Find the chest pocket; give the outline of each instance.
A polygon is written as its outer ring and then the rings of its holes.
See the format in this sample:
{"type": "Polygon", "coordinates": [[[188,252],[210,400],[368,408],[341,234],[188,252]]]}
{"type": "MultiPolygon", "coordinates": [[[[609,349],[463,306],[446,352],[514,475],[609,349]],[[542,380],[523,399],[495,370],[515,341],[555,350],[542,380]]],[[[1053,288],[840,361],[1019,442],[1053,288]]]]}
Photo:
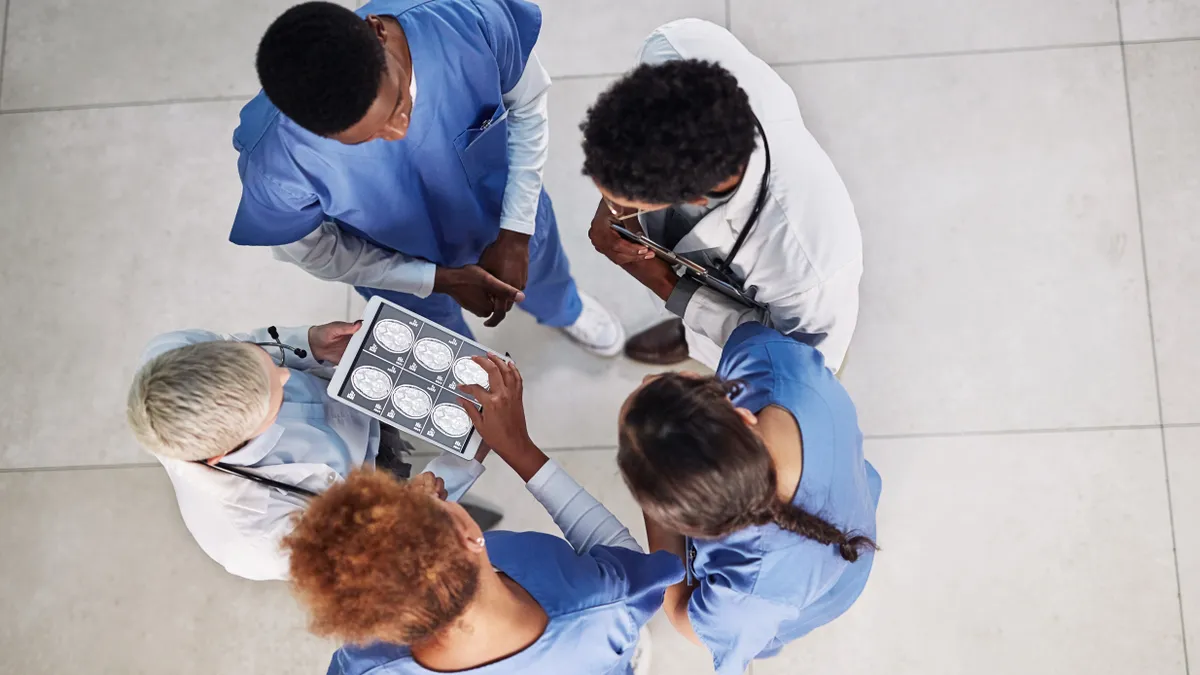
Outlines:
{"type": "Polygon", "coordinates": [[[500,104],[490,117],[486,118],[479,126],[468,129],[460,134],[453,142],[467,178],[473,191],[495,210],[495,215],[498,219],[508,172],[507,141],[507,124],[508,110],[500,104]]]}

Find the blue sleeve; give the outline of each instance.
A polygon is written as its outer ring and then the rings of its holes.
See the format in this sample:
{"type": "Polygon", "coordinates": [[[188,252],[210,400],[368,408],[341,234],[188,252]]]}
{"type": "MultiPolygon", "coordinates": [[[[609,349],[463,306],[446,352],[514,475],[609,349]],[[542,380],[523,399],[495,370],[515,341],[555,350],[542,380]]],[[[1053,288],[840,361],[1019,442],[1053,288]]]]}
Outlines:
{"type": "Polygon", "coordinates": [[[532,594],[554,604],[546,610],[558,613],[578,611],[615,603],[625,604],[634,622],[640,627],[660,608],[666,588],[684,579],[683,564],[676,555],[664,552],[649,554],[625,548],[601,545],[593,546],[587,553],[577,554],[568,542],[561,538],[542,533],[493,531],[485,535],[492,562],[532,594]]]}
{"type": "Polygon", "coordinates": [[[743,349],[747,349],[759,344],[764,344],[778,338],[784,337],[782,333],[759,322],[748,322],[740,325],[732,332],[723,349],[723,355],[735,353],[743,349]]]}
{"type": "Polygon", "coordinates": [[[523,74],[527,60],[539,36],[542,18],[540,9],[534,4],[520,0],[473,0],[483,22],[483,30],[498,65],[502,92],[507,92],[513,89],[523,74]]]}
{"type": "Polygon", "coordinates": [[[713,583],[706,579],[693,593],[689,602],[688,613],[692,628],[712,653],[715,671],[720,675],[741,675],[753,659],[766,649],[777,636],[782,623],[795,617],[797,613],[795,609],[757,596],[737,591],[721,583],[719,578],[713,583]]]}
{"type": "Polygon", "coordinates": [[[681,560],[671,553],[660,551],[650,554],[619,547],[595,546],[584,557],[594,560],[596,595],[605,602],[623,602],[636,626],[642,627],[662,606],[666,588],[685,579],[681,560]]]}
{"type": "Polygon", "coordinates": [[[243,170],[244,158],[238,162],[242,175],[243,191],[229,239],[234,244],[256,246],[276,246],[298,241],[319,227],[324,217],[321,206],[314,196],[295,194],[254,168],[243,170]]]}

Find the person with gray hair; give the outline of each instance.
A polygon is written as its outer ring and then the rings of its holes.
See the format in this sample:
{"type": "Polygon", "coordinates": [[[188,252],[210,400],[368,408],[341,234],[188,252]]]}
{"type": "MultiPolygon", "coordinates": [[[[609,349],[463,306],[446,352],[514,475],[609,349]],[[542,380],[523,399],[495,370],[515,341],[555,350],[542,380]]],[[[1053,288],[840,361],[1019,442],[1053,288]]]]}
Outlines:
{"type": "MultiPolygon", "coordinates": [[[[278,543],[292,530],[292,516],[306,504],[307,498],[344,479],[354,468],[375,466],[405,479],[409,475],[401,454],[410,448],[393,428],[382,427],[377,420],[334,401],[326,392],[327,378],[361,323],[334,322],[305,328],[266,328],[244,334],[225,335],[203,330],[174,331],[157,337],[148,345],[129,391],[126,416],[135,437],[164,467],[173,486],[184,523],[205,553],[233,574],[253,580],[287,579],[289,559],[278,543]]],[[[457,501],[483,472],[483,449],[473,462],[443,454],[432,461],[417,479],[457,501]]]]}

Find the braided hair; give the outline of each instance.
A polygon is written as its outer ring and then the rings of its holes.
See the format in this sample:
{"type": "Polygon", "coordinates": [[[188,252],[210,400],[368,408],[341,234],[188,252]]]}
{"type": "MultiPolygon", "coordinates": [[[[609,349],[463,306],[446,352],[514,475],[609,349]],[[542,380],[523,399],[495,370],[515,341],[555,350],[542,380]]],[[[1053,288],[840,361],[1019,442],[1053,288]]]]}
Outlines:
{"type": "Polygon", "coordinates": [[[730,399],[743,385],[713,377],[693,377],[671,372],[649,382],[631,397],[624,415],[619,436],[618,464],[627,486],[650,517],[673,529],[703,538],[719,538],[746,527],[772,523],[785,530],[826,545],[836,546],[842,558],[854,563],[863,550],[876,550],[875,542],[863,534],[846,533],[822,517],[778,498],[775,465],[764,443],[737,412],[730,399]]]}

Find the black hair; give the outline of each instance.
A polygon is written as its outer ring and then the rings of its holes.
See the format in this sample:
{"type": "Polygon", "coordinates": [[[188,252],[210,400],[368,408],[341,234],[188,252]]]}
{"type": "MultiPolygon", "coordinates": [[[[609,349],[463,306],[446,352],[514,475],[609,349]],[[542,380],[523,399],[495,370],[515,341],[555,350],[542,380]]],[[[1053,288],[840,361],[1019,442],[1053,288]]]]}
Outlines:
{"type": "Polygon", "coordinates": [[[264,91],[273,104],[285,115],[307,130],[325,136],[344,131],[362,119],[377,96],[386,65],[384,48],[369,24],[349,9],[329,2],[308,2],[289,8],[270,25],[259,44],[256,61],[257,72],[264,91]]]}
{"type": "Polygon", "coordinates": [[[712,191],[714,187],[743,170],[756,145],[756,123],[748,97],[732,73],[714,62],[686,59],[654,65],[642,64],[613,84],[592,104],[582,125],[584,158],[583,173],[617,196],[652,204],[675,204],[695,199],[712,191]]]}
{"type": "Polygon", "coordinates": [[[650,382],[633,396],[625,415],[619,437],[618,464],[625,482],[648,516],[669,527],[706,538],[719,538],[749,526],[773,523],[785,530],[836,548],[843,559],[854,563],[863,550],[876,550],[876,545],[868,536],[844,532],[824,518],[777,498],[775,463],[759,437],[748,427],[729,399],[742,385],[712,377],[698,378],[669,373],[650,382]]]}

